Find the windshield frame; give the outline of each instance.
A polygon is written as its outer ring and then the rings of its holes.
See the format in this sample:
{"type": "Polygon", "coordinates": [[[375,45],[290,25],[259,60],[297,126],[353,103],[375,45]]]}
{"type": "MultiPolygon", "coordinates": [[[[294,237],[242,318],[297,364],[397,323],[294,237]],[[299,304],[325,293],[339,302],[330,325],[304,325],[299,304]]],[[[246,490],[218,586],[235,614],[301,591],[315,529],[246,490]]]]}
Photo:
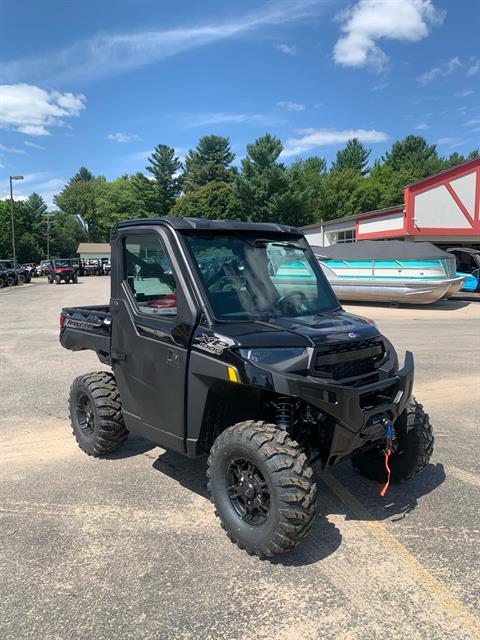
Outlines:
{"type": "Polygon", "coordinates": [[[281,232],[275,233],[229,230],[221,231],[217,230],[207,231],[188,230],[181,232],[181,241],[190,267],[203,299],[203,305],[211,319],[216,323],[222,323],[233,324],[260,321],[290,320],[294,322],[296,318],[303,318],[324,313],[330,313],[341,309],[341,305],[328,280],[322,270],[311,248],[304,235],[299,235],[281,232]],[[320,310],[314,313],[296,316],[260,314],[256,316],[252,315],[247,318],[231,318],[219,317],[214,311],[206,284],[189,241],[189,238],[209,239],[220,236],[234,238],[242,237],[251,244],[256,241],[265,241],[283,244],[293,243],[303,250],[305,257],[317,280],[317,285],[322,286],[330,299],[330,303],[320,310]]]}

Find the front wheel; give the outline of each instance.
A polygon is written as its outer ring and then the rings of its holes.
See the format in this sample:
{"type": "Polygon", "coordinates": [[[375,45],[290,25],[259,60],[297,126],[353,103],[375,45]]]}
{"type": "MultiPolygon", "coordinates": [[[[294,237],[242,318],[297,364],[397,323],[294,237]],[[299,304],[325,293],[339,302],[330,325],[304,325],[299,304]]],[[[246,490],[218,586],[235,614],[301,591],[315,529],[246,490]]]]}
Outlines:
{"type": "MultiPolygon", "coordinates": [[[[398,436],[398,446],[395,452],[390,457],[389,462],[392,482],[399,482],[411,479],[420,472],[428,465],[433,451],[434,439],[432,427],[428,415],[424,410],[422,405],[412,398],[404,411],[399,417],[395,425],[398,436]]],[[[377,448],[352,457],[352,464],[361,474],[368,478],[382,483],[386,481],[387,477],[384,454],[377,448]]]]}
{"type": "Polygon", "coordinates": [[[215,512],[231,540],[250,554],[264,558],[287,552],[301,542],[311,527],[315,515],[316,497],[316,485],[313,479],[313,472],[308,460],[298,443],[292,440],[287,433],[271,425],[261,422],[247,421],[230,427],[220,434],[212,446],[208,460],[208,490],[216,508],[215,512]]]}
{"type": "Polygon", "coordinates": [[[128,432],[125,426],[121,408],[120,395],[113,374],[106,372],[96,372],[75,378],[70,390],[69,405],[70,417],[74,435],[80,448],[89,455],[97,457],[114,451],[127,439],[128,432]]]}

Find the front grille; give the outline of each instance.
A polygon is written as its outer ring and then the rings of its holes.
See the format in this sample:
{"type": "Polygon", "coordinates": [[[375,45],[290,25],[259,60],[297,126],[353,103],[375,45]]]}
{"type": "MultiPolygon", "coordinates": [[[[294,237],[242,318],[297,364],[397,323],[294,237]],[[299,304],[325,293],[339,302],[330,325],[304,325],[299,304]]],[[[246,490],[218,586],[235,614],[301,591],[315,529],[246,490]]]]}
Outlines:
{"type": "Polygon", "coordinates": [[[324,345],[317,347],[314,354],[312,368],[312,374],[337,381],[364,376],[374,373],[385,358],[385,349],[382,339],[374,338],[324,345]]]}

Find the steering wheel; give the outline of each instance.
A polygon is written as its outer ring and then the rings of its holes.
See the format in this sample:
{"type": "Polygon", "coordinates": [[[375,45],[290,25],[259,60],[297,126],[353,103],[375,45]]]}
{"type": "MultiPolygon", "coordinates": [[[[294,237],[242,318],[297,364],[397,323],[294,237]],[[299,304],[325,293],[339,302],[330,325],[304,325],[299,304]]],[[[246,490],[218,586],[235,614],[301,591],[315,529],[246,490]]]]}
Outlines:
{"type": "Polygon", "coordinates": [[[301,291],[293,291],[281,297],[277,300],[277,304],[284,313],[291,316],[297,315],[299,311],[301,311],[303,306],[306,301],[306,295],[301,291]],[[294,302],[294,298],[299,298],[298,302],[294,302]]]}

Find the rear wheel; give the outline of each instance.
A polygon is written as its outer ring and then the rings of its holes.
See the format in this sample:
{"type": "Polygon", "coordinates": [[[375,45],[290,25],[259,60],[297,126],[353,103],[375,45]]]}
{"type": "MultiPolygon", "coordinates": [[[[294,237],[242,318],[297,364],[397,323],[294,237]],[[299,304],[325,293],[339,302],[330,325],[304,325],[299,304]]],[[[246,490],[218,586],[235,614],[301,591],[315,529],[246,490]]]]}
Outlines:
{"type": "MultiPolygon", "coordinates": [[[[425,412],[422,405],[412,398],[404,411],[397,420],[395,426],[398,436],[398,448],[390,457],[389,462],[392,483],[409,480],[422,471],[428,464],[433,451],[434,439],[432,427],[429,420],[429,416],[425,412]]],[[[387,478],[384,454],[377,448],[356,456],[352,458],[352,464],[360,473],[366,477],[379,482],[385,482],[387,478]]]]}
{"type": "Polygon", "coordinates": [[[128,436],[121,409],[120,397],[114,377],[110,372],[97,372],[78,377],[74,381],[70,389],[69,405],[71,422],[74,435],[80,448],[89,455],[97,457],[111,452],[121,446],[128,436]]]}
{"type": "Polygon", "coordinates": [[[18,278],[20,283],[23,284],[25,284],[27,281],[27,279],[25,275],[23,274],[19,274],[18,278]]]}
{"type": "Polygon", "coordinates": [[[305,454],[297,443],[290,438],[288,434],[272,425],[261,422],[247,421],[230,427],[219,435],[211,449],[208,461],[208,488],[222,526],[232,541],[250,554],[264,558],[288,552],[304,538],[313,523],[316,503],[316,487],[313,477],[313,471],[305,454]]]}

